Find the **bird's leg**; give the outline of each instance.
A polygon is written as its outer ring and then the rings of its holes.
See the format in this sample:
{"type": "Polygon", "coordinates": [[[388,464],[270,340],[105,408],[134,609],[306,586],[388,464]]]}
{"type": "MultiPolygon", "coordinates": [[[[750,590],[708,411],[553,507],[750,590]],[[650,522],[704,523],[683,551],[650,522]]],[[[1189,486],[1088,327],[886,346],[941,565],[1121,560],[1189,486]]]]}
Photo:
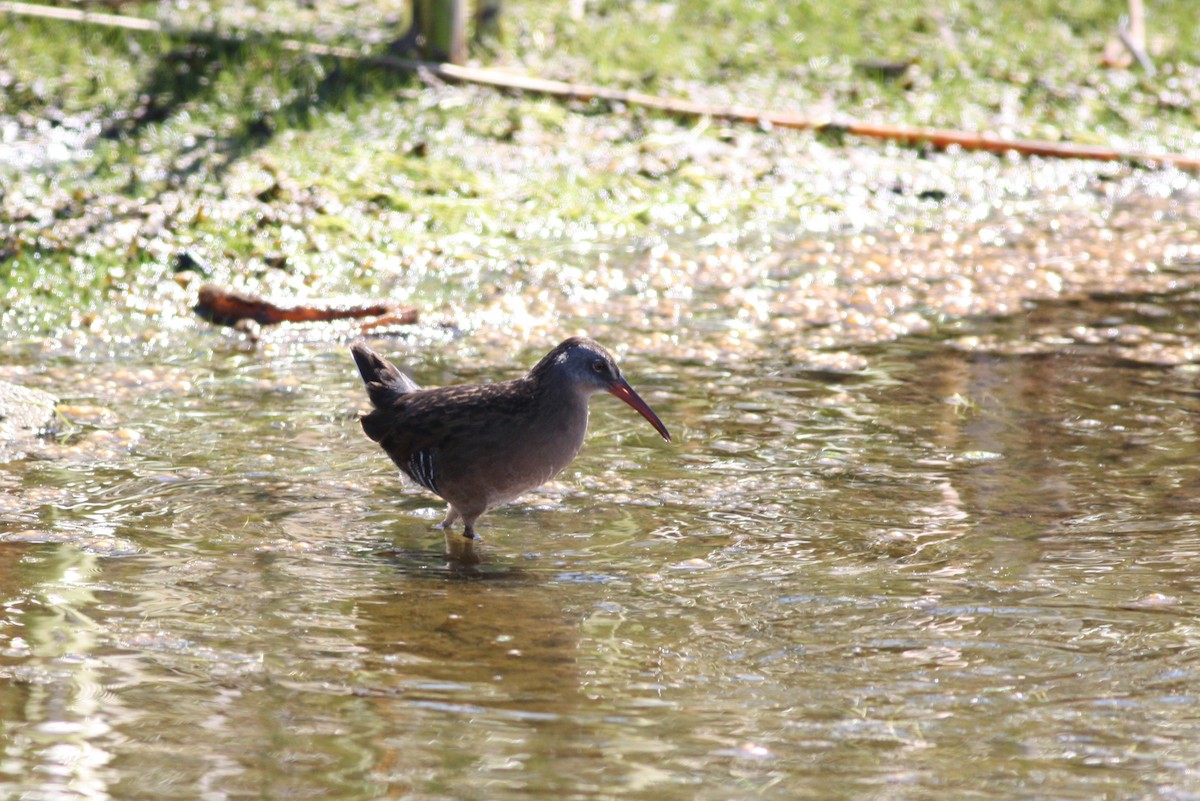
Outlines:
{"type": "Polygon", "coordinates": [[[460,515],[458,511],[451,505],[448,507],[446,515],[439,525],[439,527],[445,530],[449,528],[455,522],[459,519],[460,515]]]}
{"type": "Polygon", "coordinates": [[[486,509],[472,507],[461,511],[464,527],[463,536],[469,540],[474,540],[476,536],[474,530],[474,525],[476,521],[483,513],[486,509]]]}
{"type": "Polygon", "coordinates": [[[473,524],[478,515],[468,516],[463,515],[458,509],[451,505],[439,527],[443,529],[447,554],[451,560],[464,564],[478,564],[481,559],[475,549],[475,538],[473,528],[473,524]],[[462,517],[464,523],[464,529],[463,536],[459,536],[451,531],[451,526],[462,517]]]}

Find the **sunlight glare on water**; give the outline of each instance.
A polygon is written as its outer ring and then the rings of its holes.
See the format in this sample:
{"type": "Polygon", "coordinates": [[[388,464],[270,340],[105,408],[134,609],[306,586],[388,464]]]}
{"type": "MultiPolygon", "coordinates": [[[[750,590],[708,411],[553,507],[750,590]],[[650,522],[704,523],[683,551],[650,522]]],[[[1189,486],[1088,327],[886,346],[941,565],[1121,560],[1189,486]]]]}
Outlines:
{"type": "MultiPolygon", "coordinates": [[[[659,799],[929,797],[1193,797],[1200,792],[1200,731],[1196,719],[1199,523],[1195,370],[1137,362],[1125,348],[1197,335],[1192,294],[1027,305],[1016,318],[960,324],[937,338],[910,337],[857,352],[868,368],[851,374],[801,360],[783,337],[760,339],[701,292],[689,343],[676,354],[625,347],[620,319],[592,329],[620,352],[625,373],[677,436],[668,446],[633,412],[604,395],[595,399],[585,451],[555,483],[483,518],[484,564],[452,569],[441,556],[440,504],[405,482],[354,421],[365,399],[343,343],[268,341],[257,350],[227,344],[226,333],[201,331],[165,364],[56,362],[26,374],[88,412],[71,435],[3,468],[0,658],[4,794],[38,799],[630,797],[659,799]],[[741,330],[743,358],[706,360],[741,330]]],[[[374,343],[430,383],[509,378],[540,357],[447,337],[434,346],[398,337],[374,343]]]]}

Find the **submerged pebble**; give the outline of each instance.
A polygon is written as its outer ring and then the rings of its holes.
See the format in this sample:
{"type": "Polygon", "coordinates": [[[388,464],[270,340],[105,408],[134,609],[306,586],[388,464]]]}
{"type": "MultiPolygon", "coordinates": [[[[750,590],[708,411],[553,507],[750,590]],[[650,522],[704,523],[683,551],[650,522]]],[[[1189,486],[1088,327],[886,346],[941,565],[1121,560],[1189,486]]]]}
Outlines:
{"type": "Polygon", "coordinates": [[[0,533],[0,542],[43,544],[51,543],[72,545],[82,551],[105,556],[122,556],[140,553],[142,549],[130,540],[106,534],[92,534],[82,531],[25,529],[12,532],[0,533]]]}

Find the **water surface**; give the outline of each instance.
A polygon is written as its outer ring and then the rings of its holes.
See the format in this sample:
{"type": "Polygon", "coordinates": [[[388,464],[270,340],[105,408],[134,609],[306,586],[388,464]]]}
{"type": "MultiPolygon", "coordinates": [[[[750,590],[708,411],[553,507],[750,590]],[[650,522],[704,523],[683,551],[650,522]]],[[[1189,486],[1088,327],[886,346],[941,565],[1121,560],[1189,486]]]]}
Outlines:
{"type": "MultiPolygon", "coordinates": [[[[1154,365],[1121,349],[1148,342],[1191,343],[1197,334],[1194,290],[1023,304],[1013,315],[975,318],[852,351],[865,369],[845,373],[806,361],[785,341],[762,337],[743,348],[744,358],[704,360],[702,348],[729,349],[739,330],[737,310],[690,321],[687,347],[623,352],[625,373],[677,436],[670,446],[624,405],[597,396],[586,449],[556,483],[482,519],[485,562],[471,571],[441,559],[440,504],[402,480],[353,419],[366,402],[343,341],[281,336],[255,347],[208,328],[169,333],[168,345],[112,360],[65,349],[45,362],[17,363],[24,381],[54,390],[77,414],[73,431],[1,469],[0,794],[28,799],[731,798],[1194,798],[1200,796],[1200,625],[1200,513],[1196,371],[1192,364],[1154,365]]],[[[410,336],[374,342],[429,383],[511,378],[554,342],[506,353],[460,336],[410,336]]],[[[604,342],[622,344],[621,319],[592,327],[604,342]]]]}

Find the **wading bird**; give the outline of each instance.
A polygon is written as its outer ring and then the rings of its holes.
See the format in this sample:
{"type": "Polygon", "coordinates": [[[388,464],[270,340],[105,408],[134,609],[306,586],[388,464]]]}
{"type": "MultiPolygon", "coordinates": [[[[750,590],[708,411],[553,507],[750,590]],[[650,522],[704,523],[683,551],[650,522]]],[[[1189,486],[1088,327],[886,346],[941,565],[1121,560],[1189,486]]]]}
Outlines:
{"type": "Polygon", "coordinates": [[[589,396],[602,391],[615,395],[643,415],[667,442],[672,437],[658,417],[626,381],[610,353],[590,338],[574,337],[559,344],[522,377],[499,383],[423,389],[360,340],[352,343],[351,350],[374,409],[359,418],[366,436],[378,443],[406,476],[447,501],[450,507],[442,523],[451,555],[471,556],[475,521],[485,512],[545,483],[566,467],[578,453],[587,429],[589,396]],[[461,518],[465,540],[454,542],[448,529],[461,518]]]}

